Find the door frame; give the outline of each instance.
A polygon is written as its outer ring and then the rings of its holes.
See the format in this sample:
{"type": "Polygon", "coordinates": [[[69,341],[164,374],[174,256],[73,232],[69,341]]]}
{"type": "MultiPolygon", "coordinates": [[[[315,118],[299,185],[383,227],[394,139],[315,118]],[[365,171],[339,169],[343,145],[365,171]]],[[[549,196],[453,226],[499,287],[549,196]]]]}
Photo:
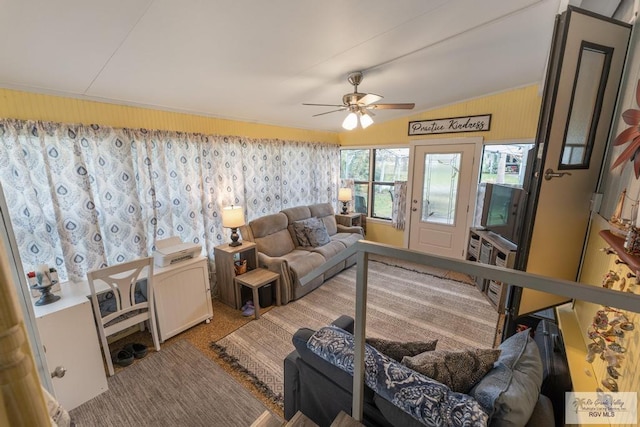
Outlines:
{"type": "MultiPolygon", "coordinates": [[[[484,139],[481,135],[472,137],[435,138],[431,139],[420,139],[411,141],[409,147],[409,173],[407,183],[407,196],[413,195],[414,179],[414,170],[416,158],[416,151],[418,147],[426,146],[475,144],[474,152],[475,160],[479,159],[482,154],[482,150],[484,139]]],[[[468,240],[469,230],[473,223],[473,215],[468,214],[475,212],[476,207],[477,185],[479,174],[478,162],[474,160],[471,177],[472,182],[475,182],[476,191],[471,190],[468,201],[469,211],[467,215],[467,222],[465,225],[465,239],[468,240]]],[[[407,218],[403,239],[403,247],[409,249],[409,232],[411,229],[411,203],[407,202],[405,209],[405,218],[407,218]]],[[[465,245],[463,257],[466,257],[466,252],[468,248],[465,245]]]]}
{"type": "MultiPolygon", "coordinates": [[[[630,25],[620,21],[600,16],[588,11],[570,5],[564,13],[556,16],[548,64],[542,96],[542,102],[540,116],[536,136],[536,155],[534,160],[529,193],[525,210],[524,221],[514,268],[523,271],[527,271],[536,217],[542,184],[543,171],[546,167],[557,168],[558,164],[549,164],[548,153],[554,116],[560,81],[562,65],[571,15],[575,13],[599,18],[606,22],[611,22],[624,27],[630,28],[630,38],[634,29],[630,25]]],[[[611,150],[612,137],[615,130],[613,125],[615,118],[619,113],[620,105],[620,92],[624,86],[629,48],[633,42],[629,41],[627,48],[623,53],[622,75],[617,89],[609,128],[602,157],[596,160],[601,162],[599,168],[600,170],[593,193],[601,191],[603,175],[611,150]]],[[[507,297],[505,327],[503,333],[503,340],[515,332],[515,321],[518,317],[531,314],[520,310],[525,290],[514,285],[509,291],[507,297]]],[[[582,246],[581,258],[577,267],[576,278],[580,276],[588,243],[588,238],[593,221],[593,211],[588,221],[582,246]]],[[[550,307],[540,307],[541,310],[550,307]]]]}

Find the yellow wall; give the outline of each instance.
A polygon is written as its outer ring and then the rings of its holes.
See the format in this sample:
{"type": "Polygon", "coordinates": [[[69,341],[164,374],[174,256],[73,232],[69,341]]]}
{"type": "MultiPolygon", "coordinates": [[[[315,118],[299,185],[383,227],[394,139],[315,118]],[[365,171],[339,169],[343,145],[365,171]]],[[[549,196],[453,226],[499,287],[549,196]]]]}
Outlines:
{"type": "MultiPolygon", "coordinates": [[[[373,125],[366,129],[361,129],[340,133],[339,137],[341,146],[408,145],[414,140],[453,138],[476,136],[482,136],[485,141],[496,141],[533,140],[536,134],[541,103],[538,84],[478,98],[436,109],[425,111],[406,118],[394,120],[373,125]],[[412,121],[476,115],[491,114],[490,131],[435,135],[408,136],[408,122],[412,121]]],[[[398,246],[403,246],[404,231],[396,230],[391,225],[376,223],[367,223],[367,239],[398,246]]],[[[380,112],[379,116],[383,116],[384,112],[380,112]]]]}
{"type": "MultiPolygon", "coordinates": [[[[487,96],[419,113],[409,117],[372,125],[368,128],[339,133],[340,145],[345,146],[390,145],[392,144],[407,145],[413,140],[436,138],[444,138],[482,136],[487,141],[530,139],[534,138],[536,133],[541,102],[538,84],[487,96]],[[490,131],[434,135],[408,136],[408,122],[412,121],[476,115],[492,114],[490,131]]],[[[384,112],[380,112],[376,117],[383,117],[384,112]]]]}
{"type": "MultiPolygon", "coordinates": [[[[106,126],[132,128],[140,128],[239,136],[254,138],[275,138],[292,140],[337,143],[344,146],[407,145],[413,140],[419,139],[470,136],[482,136],[487,141],[534,139],[541,100],[537,84],[419,113],[409,117],[376,124],[367,129],[340,133],[314,131],[266,125],[136,107],[18,91],[0,88],[0,118],[11,118],[27,120],[38,120],[68,123],[98,124],[106,126]],[[408,136],[408,121],[475,115],[492,114],[490,131],[413,137],[408,136]]],[[[372,222],[367,223],[367,239],[396,246],[403,246],[404,234],[387,224],[372,222]]],[[[378,116],[383,117],[384,111],[378,116]]]]}
{"type": "Polygon", "coordinates": [[[153,129],[259,138],[335,143],[339,142],[337,133],[324,132],[282,127],[245,122],[228,120],[196,115],[157,110],[47,95],[24,92],[0,88],[0,118],[9,118],[27,120],[38,120],[68,123],[96,124],[113,127],[153,129]]]}

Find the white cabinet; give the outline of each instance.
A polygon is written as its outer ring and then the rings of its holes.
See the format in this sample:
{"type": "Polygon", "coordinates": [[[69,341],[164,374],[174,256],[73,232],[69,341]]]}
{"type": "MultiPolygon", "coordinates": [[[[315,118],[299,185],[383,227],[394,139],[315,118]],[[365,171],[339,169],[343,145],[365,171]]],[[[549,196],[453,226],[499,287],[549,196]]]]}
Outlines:
{"type": "MultiPolygon", "coordinates": [[[[54,390],[54,395],[65,409],[70,410],[89,400],[107,390],[107,384],[101,351],[93,316],[90,300],[83,295],[80,297],[62,289],[65,294],[58,304],[50,304],[46,306],[34,307],[37,327],[45,352],[48,369],[50,374],[59,373],[51,379],[54,390]]],[[[63,287],[75,287],[81,289],[83,287],[70,283],[64,283],[63,287]]]]}
{"type": "Polygon", "coordinates": [[[160,338],[161,342],[203,321],[209,321],[213,315],[207,263],[209,262],[205,256],[186,261],[182,261],[167,267],[154,267],[154,298],[160,338]]]}

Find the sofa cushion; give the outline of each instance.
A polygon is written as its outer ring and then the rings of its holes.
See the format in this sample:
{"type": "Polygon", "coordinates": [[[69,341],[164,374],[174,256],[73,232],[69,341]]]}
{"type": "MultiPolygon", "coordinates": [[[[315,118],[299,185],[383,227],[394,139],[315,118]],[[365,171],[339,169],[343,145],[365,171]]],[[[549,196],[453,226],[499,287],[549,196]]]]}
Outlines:
{"type": "Polygon", "coordinates": [[[322,246],[309,248],[310,251],[315,252],[320,254],[327,260],[338,254],[343,251],[345,248],[344,244],[338,241],[329,241],[329,243],[322,246]]]}
{"type": "Polygon", "coordinates": [[[289,269],[294,277],[298,279],[306,275],[314,269],[325,263],[325,259],[322,255],[305,250],[295,249],[288,253],[281,256],[288,262],[289,269]]]}
{"type": "Polygon", "coordinates": [[[329,235],[330,236],[334,236],[337,232],[337,224],[336,219],[334,215],[330,215],[321,218],[326,228],[329,235]]]}
{"type": "MultiPolygon", "coordinates": [[[[486,425],[488,417],[479,404],[470,396],[452,391],[444,385],[408,368],[376,350],[371,345],[365,345],[365,384],[378,394],[416,419],[428,425],[443,425],[460,426],[475,425],[479,426],[486,425]]],[[[354,368],[354,336],[345,331],[333,326],[327,326],[319,330],[311,336],[307,344],[308,348],[320,357],[352,375],[354,368]]]]}
{"type": "Polygon", "coordinates": [[[336,240],[341,242],[347,247],[348,247],[356,243],[364,237],[361,234],[357,233],[338,233],[331,236],[331,240],[336,240]]]}
{"type": "Polygon", "coordinates": [[[267,236],[281,230],[286,230],[288,225],[288,220],[286,215],[282,213],[273,214],[264,216],[251,221],[249,224],[251,228],[254,238],[258,238],[267,236]]]}
{"type": "Polygon", "coordinates": [[[284,229],[273,233],[264,237],[254,238],[259,252],[271,257],[280,257],[291,252],[295,249],[295,245],[288,230],[284,229]]]}
{"type": "Polygon", "coordinates": [[[327,203],[322,203],[309,206],[310,211],[312,216],[314,216],[322,220],[330,237],[337,233],[337,223],[335,217],[333,208],[331,204],[327,203]]]}
{"type": "Polygon", "coordinates": [[[281,211],[283,213],[287,216],[289,224],[291,224],[297,221],[307,219],[313,216],[308,206],[297,206],[299,207],[288,208],[281,211]]]}
{"type": "Polygon", "coordinates": [[[304,231],[307,238],[310,246],[315,247],[322,246],[328,244],[331,240],[324,224],[320,219],[313,217],[305,221],[304,231]]]}
{"type": "Polygon", "coordinates": [[[446,385],[452,390],[462,393],[466,393],[492,368],[500,353],[498,349],[466,349],[459,351],[449,351],[445,350],[429,351],[413,356],[407,356],[402,359],[402,363],[410,368],[419,372],[446,385]]]}
{"type": "Polygon", "coordinates": [[[492,426],[524,426],[529,419],[537,402],[542,382],[542,364],[538,348],[535,342],[529,335],[529,331],[525,330],[510,337],[499,346],[501,354],[494,366],[469,393],[484,407],[490,418],[492,426]]]}
{"type": "Polygon", "coordinates": [[[334,211],[332,205],[329,203],[320,203],[318,204],[310,205],[309,208],[311,215],[320,218],[327,216],[334,216],[334,211]]]}
{"type": "Polygon", "coordinates": [[[382,353],[399,362],[406,356],[414,356],[429,351],[435,350],[438,340],[422,342],[415,341],[409,342],[392,341],[379,338],[366,338],[366,343],[372,346],[382,353]]]}

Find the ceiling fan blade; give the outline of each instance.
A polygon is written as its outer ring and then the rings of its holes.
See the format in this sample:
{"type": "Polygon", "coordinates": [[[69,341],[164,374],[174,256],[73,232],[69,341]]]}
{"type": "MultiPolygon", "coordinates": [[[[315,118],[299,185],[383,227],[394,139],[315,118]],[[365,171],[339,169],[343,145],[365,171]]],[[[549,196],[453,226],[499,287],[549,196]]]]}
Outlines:
{"type": "Polygon", "coordinates": [[[396,103],[392,104],[375,104],[367,106],[367,109],[412,109],[416,106],[415,105],[414,103],[396,103]]]}
{"type": "Polygon", "coordinates": [[[331,113],[341,111],[343,111],[347,109],[346,107],[343,107],[338,109],[325,112],[313,115],[312,117],[315,117],[331,113]]]}
{"type": "Polygon", "coordinates": [[[375,102],[378,101],[383,98],[382,96],[375,94],[371,93],[367,94],[358,101],[358,104],[366,106],[375,102]]]}
{"type": "Polygon", "coordinates": [[[344,107],[344,105],[342,104],[327,104],[309,103],[304,103],[301,105],[310,106],[315,106],[334,107],[344,107]]]}

